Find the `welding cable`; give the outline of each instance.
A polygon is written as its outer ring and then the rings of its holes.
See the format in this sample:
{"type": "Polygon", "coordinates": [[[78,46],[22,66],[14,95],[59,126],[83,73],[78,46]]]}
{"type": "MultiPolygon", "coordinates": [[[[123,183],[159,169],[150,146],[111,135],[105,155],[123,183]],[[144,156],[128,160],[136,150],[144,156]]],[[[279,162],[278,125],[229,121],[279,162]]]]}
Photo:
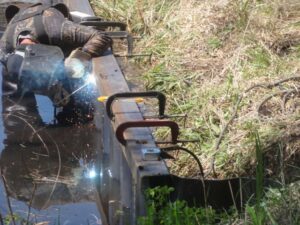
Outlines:
{"type": "Polygon", "coordinates": [[[207,208],[207,198],[206,187],[204,177],[204,171],[201,163],[198,157],[191,151],[186,148],[185,148],[181,146],[175,145],[173,146],[169,146],[160,148],[161,150],[166,152],[180,150],[185,152],[189,154],[194,158],[198,165],[200,171],[201,177],[201,181],[203,189],[203,193],[205,205],[207,208]]]}
{"type": "Polygon", "coordinates": [[[189,154],[194,158],[198,165],[202,179],[204,179],[204,172],[203,167],[198,157],[191,151],[186,148],[185,148],[181,146],[175,145],[176,146],[172,146],[162,147],[160,148],[161,150],[166,152],[180,150],[185,152],[189,154]]]}

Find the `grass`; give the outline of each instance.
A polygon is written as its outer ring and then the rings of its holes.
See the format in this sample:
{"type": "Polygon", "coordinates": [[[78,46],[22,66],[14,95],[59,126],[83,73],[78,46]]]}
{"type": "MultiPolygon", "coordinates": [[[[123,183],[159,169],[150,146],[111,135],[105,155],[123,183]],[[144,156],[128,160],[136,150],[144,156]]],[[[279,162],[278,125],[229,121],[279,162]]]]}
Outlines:
{"type": "MultiPolygon", "coordinates": [[[[186,224],[184,225],[205,224],[214,224],[221,218],[213,209],[209,208],[198,208],[190,207],[183,201],[178,200],[174,202],[170,202],[169,195],[174,189],[170,187],[165,186],[146,190],[146,198],[148,199],[147,212],[147,216],[139,218],[138,225],[151,225],[155,224],[168,225],[179,225],[186,224]]],[[[224,218],[225,221],[225,215],[224,218]]]]}
{"type": "Polygon", "coordinates": [[[255,152],[256,162],[256,185],[255,198],[249,200],[245,206],[245,210],[241,212],[234,208],[230,210],[222,212],[217,212],[208,206],[207,208],[202,208],[190,207],[185,201],[179,200],[172,202],[171,203],[169,195],[174,191],[174,188],[165,186],[161,187],[157,187],[146,190],[147,210],[147,215],[139,218],[138,225],[151,225],[155,224],[168,225],[179,225],[183,224],[188,225],[197,225],[204,224],[209,225],[218,224],[222,225],[229,224],[252,225],[277,225],[281,224],[298,225],[300,224],[299,200],[300,186],[300,182],[285,186],[280,189],[270,189],[266,190],[264,186],[264,175],[263,148],[258,132],[253,132],[251,137],[255,144],[256,154],[255,152]]]}
{"type": "Polygon", "coordinates": [[[246,212],[249,216],[253,224],[254,225],[263,225],[266,223],[267,219],[267,215],[263,207],[262,208],[263,194],[264,188],[263,184],[264,174],[263,155],[262,148],[260,140],[258,133],[254,133],[255,139],[256,159],[256,198],[255,205],[254,207],[249,205],[246,206],[246,212]]]}
{"type": "MultiPolygon", "coordinates": [[[[199,143],[186,145],[200,158],[207,176],[219,178],[241,176],[249,176],[257,174],[256,168],[257,144],[253,138],[253,133],[257,132],[263,163],[263,175],[287,184],[299,181],[300,173],[299,163],[300,155],[299,122],[300,40],[299,24],[300,18],[300,2],[295,0],[276,1],[272,0],[229,0],[219,1],[173,0],[169,1],[121,0],[91,0],[97,14],[108,19],[122,21],[128,24],[129,31],[141,38],[135,42],[135,53],[152,53],[152,63],[140,59],[135,61],[143,68],[143,74],[137,74],[144,79],[144,89],[161,91],[168,96],[168,114],[185,114],[189,116],[187,126],[181,130],[180,139],[200,139],[199,143]]],[[[296,188],[291,184],[278,191],[270,190],[267,194],[268,198],[260,201],[260,206],[248,206],[248,215],[254,224],[263,224],[264,220],[275,221],[279,224],[299,224],[299,218],[292,212],[293,216],[283,216],[288,222],[281,220],[277,215],[285,215],[299,207],[299,201],[293,199],[290,195],[296,188]],[[291,201],[291,207],[279,207],[291,201]]],[[[189,163],[189,157],[180,157],[177,161],[178,165],[171,171],[181,176],[197,177],[197,166],[189,163]]],[[[168,136],[163,132],[158,133],[163,137],[168,136]]],[[[183,120],[177,120],[183,127],[183,120]]]]}
{"type": "MultiPolygon", "coordinates": [[[[137,61],[144,70],[144,89],[163,91],[168,97],[168,114],[185,113],[189,115],[187,131],[182,131],[182,138],[189,136],[200,137],[200,144],[187,146],[193,149],[203,162],[206,172],[210,171],[211,159],[215,158],[216,175],[220,177],[242,175],[249,175],[249,167],[254,167],[255,147],[249,140],[252,131],[246,124],[259,128],[263,151],[272,151],[269,147],[284,141],[284,160],[296,164],[295,159],[299,156],[298,140],[293,137],[297,129],[291,125],[298,122],[298,80],[292,80],[270,88],[261,87],[289,77],[298,75],[300,37],[299,28],[300,12],[300,4],[296,1],[290,0],[278,1],[266,0],[262,1],[248,0],[209,1],[181,0],[163,1],[153,0],[149,1],[137,0],[126,1],[98,0],[91,0],[97,14],[108,19],[122,21],[128,24],[129,31],[142,38],[135,42],[135,52],[154,54],[151,65],[145,61],[137,61]],[[223,137],[219,147],[216,149],[216,143],[222,133],[223,137]],[[237,109],[236,115],[231,119],[234,114],[236,105],[237,109]],[[241,153],[248,158],[240,158],[241,153]],[[242,95],[241,103],[237,104],[242,95]],[[245,91],[252,86],[250,91],[245,91]]],[[[196,172],[196,167],[187,169],[188,173],[177,171],[179,175],[193,176],[193,168],[196,172]]],[[[271,165],[265,164],[266,168],[272,170],[271,165]]]]}

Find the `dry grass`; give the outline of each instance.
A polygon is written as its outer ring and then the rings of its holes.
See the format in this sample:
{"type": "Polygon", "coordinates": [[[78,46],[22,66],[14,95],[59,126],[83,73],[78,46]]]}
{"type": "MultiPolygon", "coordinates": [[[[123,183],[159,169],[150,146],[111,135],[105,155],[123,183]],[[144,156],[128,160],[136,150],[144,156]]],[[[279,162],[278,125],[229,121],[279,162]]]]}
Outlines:
{"type": "MultiPolygon", "coordinates": [[[[255,162],[255,149],[252,132],[258,130],[265,150],[266,166],[266,175],[277,176],[283,171],[290,181],[299,178],[300,171],[298,167],[300,155],[299,128],[299,79],[293,79],[275,86],[269,84],[294,76],[299,76],[300,56],[300,2],[296,0],[239,0],[208,0],[198,1],[194,0],[152,1],[135,0],[127,1],[98,0],[93,2],[98,14],[110,19],[120,20],[128,23],[131,32],[143,38],[136,43],[135,52],[153,53],[153,63],[144,65],[148,70],[144,75],[147,89],[161,90],[168,95],[169,113],[189,113],[188,128],[182,131],[182,138],[201,138],[200,146],[189,145],[201,159],[207,173],[211,171],[211,162],[214,158],[216,175],[222,177],[253,174],[255,162]],[[217,144],[221,134],[223,139],[217,144]],[[249,87],[253,88],[249,91],[245,92],[249,87]]],[[[196,166],[189,164],[184,157],[179,162],[177,174],[195,176],[196,166]]]]}

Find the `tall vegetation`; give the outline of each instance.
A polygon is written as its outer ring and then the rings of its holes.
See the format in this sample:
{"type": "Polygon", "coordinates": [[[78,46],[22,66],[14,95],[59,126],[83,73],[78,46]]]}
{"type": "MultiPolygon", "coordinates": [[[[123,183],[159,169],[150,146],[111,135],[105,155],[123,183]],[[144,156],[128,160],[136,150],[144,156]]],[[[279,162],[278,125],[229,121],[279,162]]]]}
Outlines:
{"type": "MultiPolygon", "coordinates": [[[[143,68],[143,74],[134,75],[126,74],[129,79],[135,76],[143,77],[145,89],[156,89],[168,95],[168,113],[189,115],[187,125],[181,132],[181,138],[199,139],[200,143],[188,145],[200,159],[203,164],[206,176],[221,178],[225,177],[258,175],[258,194],[254,205],[249,204],[246,208],[245,218],[231,217],[231,224],[300,224],[299,219],[299,187],[300,167],[299,115],[300,47],[300,4],[298,0],[202,0],[171,0],[167,1],[153,0],[91,0],[97,14],[107,19],[127,22],[129,32],[140,39],[135,41],[135,53],[152,54],[152,63],[137,57],[134,62],[143,68]],[[262,177],[271,177],[284,184],[295,182],[280,189],[271,189],[262,195],[262,177]]],[[[180,157],[170,171],[183,176],[197,176],[197,168],[190,163],[186,157],[180,157]]],[[[185,210],[190,211],[184,203],[170,203],[162,212],[175,212],[169,221],[161,224],[176,224],[178,213],[184,215],[185,210]]],[[[191,215],[199,219],[205,210],[195,211],[191,215]]],[[[216,219],[214,212],[210,211],[211,218],[221,224],[222,219],[216,219]]],[[[156,208],[150,204],[150,212],[157,215],[156,208]]],[[[211,224],[207,221],[200,223],[194,220],[190,224],[211,224]]],[[[152,224],[145,217],[142,224],[152,224]]]]}
{"type": "MultiPolygon", "coordinates": [[[[253,141],[253,133],[257,132],[259,139],[259,150],[263,166],[260,172],[266,177],[271,177],[284,184],[292,183],[280,189],[272,189],[267,192],[267,199],[260,200],[260,206],[249,206],[247,210],[253,224],[261,224],[264,217],[269,221],[275,221],[279,224],[299,224],[299,200],[299,194],[300,161],[299,121],[300,41],[300,3],[296,0],[179,0],[91,0],[97,14],[107,19],[127,22],[129,32],[138,38],[135,42],[135,53],[152,54],[152,62],[138,58],[134,59],[143,69],[143,74],[137,75],[143,77],[145,89],[154,89],[164,92],[168,97],[168,114],[188,114],[187,126],[181,130],[181,139],[200,139],[199,143],[187,146],[200,158],[207,176],[220,178],[238,176],[248,176],[256,174],[257,142],[253,141]]],[[[181,157],[172,171],[179,175],[192,177],[197,175],[197,167],[188,163],[187,158],[181,157]]],[[[178,122],[183,126],[183,120],[178,122]]]]}
{"type": "Polygon", "coordinates": [[[300,215],[299,200],[294,200],[299,197],[300,185],[295,184],[279,189],[272,189],[266,190],[264,187],[264,169],[262,148],[259,135],[256,131],[252,136],[255,142],[256,156],[256,188],[254,201],[250,200],[246,205],[243,213],[240,212],[235,208],[225,212],[217,212],[210,207],[202,208],[189,207],[185,201],[178,200],[172,203],[169,198],[170,193],[175,190],[174,188],[165,186],[146,190],[147,208],[147,216],[139,218],[138,225],[151,225],[155,224],[168,225],[178,224],[193,225],[208,224],[206,225],[221,224],[266,225],[277,225],[281,224],[298,225],[300,224],[300,215]],[[290,194],[294,194],[294,198],[291,198],[290,194]],[[283,205],[286,209],[280,209],[283,205]]]}
{"type": "MultiPolygon", "coordinates": [[[[157,0],[91,0],[97,14],[105,19],[122,21],[128,24],[128,30],[135,36],[140,38],[135,43],[135,53],[152,53],[152,64],[137,58],[144,70],[143,76],[145,89],[156,89],[168,95],[168,112],[176,114],[188,114],[188,125],[181,133],[182,138],[201,139],[197,145],[190,146],[201,159],[207,172],[216,171],[212,175],[221,177],[254,174],[255,145],[251,141],[251,132],[258,129],[266,159],[266,166],[269,176],[277,176],[281,170],[287,175],[299,173],[299,144],[298,137],[299,110],[298,85],[300,78],[298,72],[300,64],[300,35],[299,31],[300,5],[296,0],[275,1],[271,0],[216,0],[212,1],[180,0],[161,1],[157,0]]],[[[182,160],[179,175],[196,175],[197,168],[192,166],[185,167],[186,162],[182,160]]]]}

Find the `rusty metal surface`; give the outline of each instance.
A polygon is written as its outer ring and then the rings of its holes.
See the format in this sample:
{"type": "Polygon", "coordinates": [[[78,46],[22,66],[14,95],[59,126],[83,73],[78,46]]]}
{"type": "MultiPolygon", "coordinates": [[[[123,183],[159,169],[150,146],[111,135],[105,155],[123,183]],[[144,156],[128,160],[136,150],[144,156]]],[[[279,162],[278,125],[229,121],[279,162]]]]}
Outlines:
{"type": "MultiPolygon", "coordinates": [[[[122,146],[115,137],[115,133],[120,124],[132,121],[140,121],[144,119],[135,100],[126,99],[126,101],[118,100],[110,107],[115,117],[111,121],[105,113],[104,106],[99,103],[100,114],[97,122],[102,131],[103,150],[102,148],[103,157],[109,157],[109,165],[110,177],[106,177],[107,181],[107,186],[101,186],[101,194],[100,199],[102,203],[100,209],[106,216],[104,223],[121,225],[126,224],[135,224],[138,216],[145,214],[145,201],[143,193],[147,185],[147,178],[152,177],[169,175],[166,165],[162,160],[150,161],[144,161],[143,158],[142,150],[146,148],[155,148],[156,145],[150,128],[144,127],[141,128],[137,127],[129,128],[121,132],[125,140],[143,140],[143,144],[135,141],[127,141],[126,146],[122,146]],[[116,216],[119,211],[123,212],[122,215],[116,216]]],[[[122,92],[131,92],[119,66],[111,51],[107,51],[107,55],[93,59],[93,68],[92,72],[96,79],[98,89],[101,95],[110,96],[122,92]]],[[[93,10],[87,1],[77,0],[64,0],[63,2],[69,6],[71,11],[79,11],[94,16],[93,10]]]]}
{"type": "Polygon", "coordinates": [[[88,14],[92,16],[94,15],[92,8],[87,0],[86,1],[82,0],[57,0],[53,2],[64,3],[69,7],[71,11],[79,11],[88,14]]]}
{"type": "Polygon", "coordinates": [[[159,117],[163,117],[164,115],[166,100],[166,99],[165,95],[160,92],[156,91],[149,91],[145,92],[122,92],[114,94],[109,96],[106,102],[106,112],[109,118],[111,119],[115,116],[114,115],[112,111],[112,106],[113,102],[119,99],[130,98],[156,98],[158,99],[159,111],[159,117]]]}
{"type": "MultiPolygon", "coordinates": [[[[111,131],[110,146],[104,145],[104,150],[107,146],[112,152],[114,159],[112,163],[117,166],[116,170],[119,170],[120,178],[120,190],[121,194],[119,208],[123,213],[120,219],[109,215],[109,223],[121,225],[124,224],[135,224],[138,216],[145,215],[145,201],[143,193],[147,187],[147,179],[151,177],[160,176],[164,176],[169,174],[164,161],[143,161],[142,148],[151,148],[156,147],[150,128],[129,128],[124,133],[124,138],[130,140],[144,140],[144,143],[138,143],[135,141],[128,141],[126,146],[121,146],[114,135],[114,133],[119,125],[125,122],[131,121],[144,120],[138,106],[134,100],[129,100],[123,101],[121,100],[113,103],[112,110],[115,116],[112,122],[105,114],[104,122],[110,125],[110,129],[105,126],[103,132],[111,131]],[[116,162],[121,162],[118,166],[116,162]]],[[[101,95],[108,96],[121,92],[129,92],[130,90],[113,54],[108,53],[107,55],[97,58],[93,60],[93,73],[96,78],[98,88],[101,95]]],[[[117,206],[110,204],[109,209],[117,206]]]]}
{"type": "MultiPolygon", "coordinates": [[[[113,55],[109,54],[108,55],[97,58],[93,60],[93,72],[96,77],[97,82],[101,95],[109,96],[121,92],[130,92],[125,79],[113,55]]],[[[110,122],[115,132],[119,125],[125,122],[134,121],[140,121],[144,119],[135,101],[133,100],[127,100],[125,101],[118,101],[112,106],[112,110],[114,113],[114,120],[110,122]]],[[[137,144],[140,149],[144,147],[155,147],[155,141],[152,134],[151,130],[148,128],[128,128],[124,133],[124,138],[130,140],[143,140],[145,144],[137,144]]],[[[127,152],[123,149],[125,157],[128,159],[133,171],[137,164],[143,163],[141,157],[140,153],[136,152],[127,152]]],[[[157,163],[161,168],[160,174],[168,174],[165,164],[161,161],[157,161],[157,163]]],[[[153,175],[157,175],[157,171],[153,171],[153,175]]],[[[134,171],[131,172],[135,173],[134,171]]]]}
{"type": "Polygon", "coordinates": [[[104,30],[111,27],[114,28],[119,28],[121,32],[126,30],[126,24],[120,22],[108,21],[83,21],[79,24],[87,26],[91,26],[96,27],[101,30],[104,30]]]}
{"type": "MultiPolygon", "coordinates": [[[[147,127],[168,127],[171,129],[172,141],[173,144],[176,144],[179,133],[179,128],[177,123],[173,121],[167,120],[143,120],[139,121],[131,121],[125,122],[119,125],[116,130],[116,136],[118,140],[122,145],[126,145],[127,141],[124,137],[124,133],[128,128],[147,127]]],[[[134,141],[140,142],[144,142],[144,140],[136,140],[134,141]]]]}

